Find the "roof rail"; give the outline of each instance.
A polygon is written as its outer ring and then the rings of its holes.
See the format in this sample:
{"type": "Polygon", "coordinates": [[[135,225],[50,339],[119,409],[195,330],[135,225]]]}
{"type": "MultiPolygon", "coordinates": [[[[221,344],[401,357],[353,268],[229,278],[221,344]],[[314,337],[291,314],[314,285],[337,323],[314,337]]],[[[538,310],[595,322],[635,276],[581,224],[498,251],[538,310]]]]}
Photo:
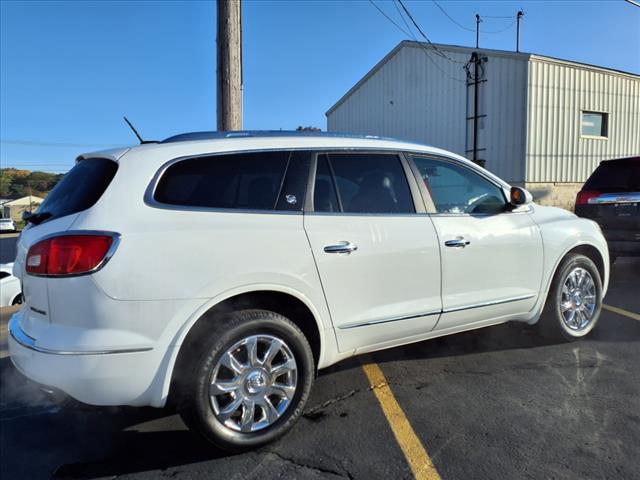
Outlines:
{"type": "Polygon", "coordinates": [[[337,132],[309,131],[292,131],[275,130],[271,131],[207,131],[184,133],[169,137],[159,142],[160,144],[204,140],[215,140],[229,138],[244,138],[249,137],[253,138],[276,137],[314,137],[337,138],[371,139],[378,140],[397,141],[407,143],[416,143],[418,142],[405,141],[387,137],[337,132]]]}

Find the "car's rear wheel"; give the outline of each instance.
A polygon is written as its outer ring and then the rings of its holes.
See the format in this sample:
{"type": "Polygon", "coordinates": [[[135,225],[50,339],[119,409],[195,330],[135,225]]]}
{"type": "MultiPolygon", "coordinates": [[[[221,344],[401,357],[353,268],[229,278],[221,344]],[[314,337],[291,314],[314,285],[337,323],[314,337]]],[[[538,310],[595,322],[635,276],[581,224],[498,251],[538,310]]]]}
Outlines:
{"type": "Polygon", "coordinates": [[[23,297],[22,293],[20,293],[13,299],[12,304],[13,305],[19,305],[23,303],[23,297]]]}
{"type": "Polygon", "coordinates": [[[182,384],[182,403],[180,412],[187,425],[217,446],[226,450],[237,451],[256,447],[273,441],[291,428],[302,412],[310,392],[314,375],[314,361],[311,349],[304,335],[296,325],[283,316],[273,312],[261,310],[243,310],[220,318],[208,332],[209,336],[191,362],[187,381],[182,384]]]}
{"type": "Polygon", "coordinates": [[[599,272],[593,261],[584,255],[576,254],[570,254],[564,259],[556,272],[548,295],[542,316],[538,324],[542,333],[555,337],[573,341],[584,337],[594,329],[599,319],[602,303],[602,283],[599,272]]]}

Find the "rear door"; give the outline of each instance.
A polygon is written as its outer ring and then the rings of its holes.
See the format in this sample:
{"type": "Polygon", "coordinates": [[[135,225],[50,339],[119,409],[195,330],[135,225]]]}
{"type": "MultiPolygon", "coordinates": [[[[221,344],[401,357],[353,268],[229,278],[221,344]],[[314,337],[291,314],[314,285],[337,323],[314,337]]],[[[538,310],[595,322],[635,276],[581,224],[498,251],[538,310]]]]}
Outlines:
{"type": "Polygon", "coordinates": [[[437,322],[441,308],[440,291],[440,256],[435,230],[424,209],[417,186],[404,159],[397,153],[328,153],[318,155],[306,208],[304,224],[320,276],[341,351],[364,347],[381,346],[429,332],[437,322]]]}
{"type": "Polygon", "coordinates": [[[491,179],[457,161],[425,156],[412,156],[419,181],[423,183],[427,195],[432,201],[434,211],[431,216],[439,238],[442,261],[442,293],[443,313],[436,329],[443,330],[525,313],[533,307],[539,294],[542,275],[543,249],[539,227],[533,222],[527,208],[512,210],[508,207],[502,187],[491,179]]]}

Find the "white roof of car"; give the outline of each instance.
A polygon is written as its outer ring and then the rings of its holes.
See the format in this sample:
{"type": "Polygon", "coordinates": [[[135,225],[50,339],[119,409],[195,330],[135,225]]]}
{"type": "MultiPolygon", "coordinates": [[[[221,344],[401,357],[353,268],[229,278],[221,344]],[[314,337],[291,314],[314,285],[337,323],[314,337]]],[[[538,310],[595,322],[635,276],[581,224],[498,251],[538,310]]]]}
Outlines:
{"type": "Polygon", "coordinates": [[[161,141],[147,142],[137,146],[106,150],[84,154],[78,157],[79,160],[92,157],[101,156],[119,160],[129,149],[144,150],[169,149],[176,146],[185,147],[191,145],[199,150],[205,145],[213,151],[224,151],[293,148],[363,148],[414,151],[433,153],[438,153],[464,160],[464,158],[447,151],[431,146],[409,141],[371,135],[365,135],[331,132],[305,131],[245,131],[223,132],[193,132],[176,135],[161,141]]]}
{"type": "MultiPolygon", "coordinates": [[[[362,149],[418,152],[445,156],[455,159],[475,168],[480,168],[464,157],[443,149],[419,143],[378,136],[331,132],[307,131],[247,131],[215,132],[195,132],[176,135],[161,141],[147,142],[135,146],[89,153],[79,156],[78,160],[95,157],[110,158],[118,162],[129,151],[141,154],[146,152],[157,153],[161,150],[169,157],[175,158],[212,153],[259,150],[300,149],[362,149]]],[[[485,171],[489,175],[507,187],[504,181],[485,171]]]]}

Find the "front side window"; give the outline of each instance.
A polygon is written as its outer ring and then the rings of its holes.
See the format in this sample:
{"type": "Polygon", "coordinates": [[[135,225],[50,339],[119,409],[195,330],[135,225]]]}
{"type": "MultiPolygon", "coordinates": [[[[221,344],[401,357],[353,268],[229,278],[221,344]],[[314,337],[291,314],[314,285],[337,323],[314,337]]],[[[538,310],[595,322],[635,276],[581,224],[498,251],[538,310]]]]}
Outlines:
{"type": "Polygon", "coordinates": [[[446,214],[495,214],[505,211],[507,204],[502,189],[486,179],[467,168],[448,162],[425,157],[414,157],[413,160],[431,196],[436,208],[437,213],[446,214]]]}
{"type": "Polygon", "coordinates": [[[352,154],[331,153],[318,156],[318,164],[314,194],[314,207],[316,211],[374,214],[390,214],[415,213],[415,209],[406,177],[399,157],[394,154],[356,153],[352,154]]]}
{"type": "Polygon", "coordinates": [[[581,135],[589,137],[600,137],[604,138],[608,137],[608,114],[600,112],[582,111],[581,114],[581,135]]]}
{"type": "Polygon", "coordinates": [[[269,210],[276,208],[276,203],[283,184],[285,173],[292,153],[285,151],[257,152],[204,156],[180,161],[168,167],[158,183],[154,193],[154,199],[160,203],[194,207],[269,210]]]}

